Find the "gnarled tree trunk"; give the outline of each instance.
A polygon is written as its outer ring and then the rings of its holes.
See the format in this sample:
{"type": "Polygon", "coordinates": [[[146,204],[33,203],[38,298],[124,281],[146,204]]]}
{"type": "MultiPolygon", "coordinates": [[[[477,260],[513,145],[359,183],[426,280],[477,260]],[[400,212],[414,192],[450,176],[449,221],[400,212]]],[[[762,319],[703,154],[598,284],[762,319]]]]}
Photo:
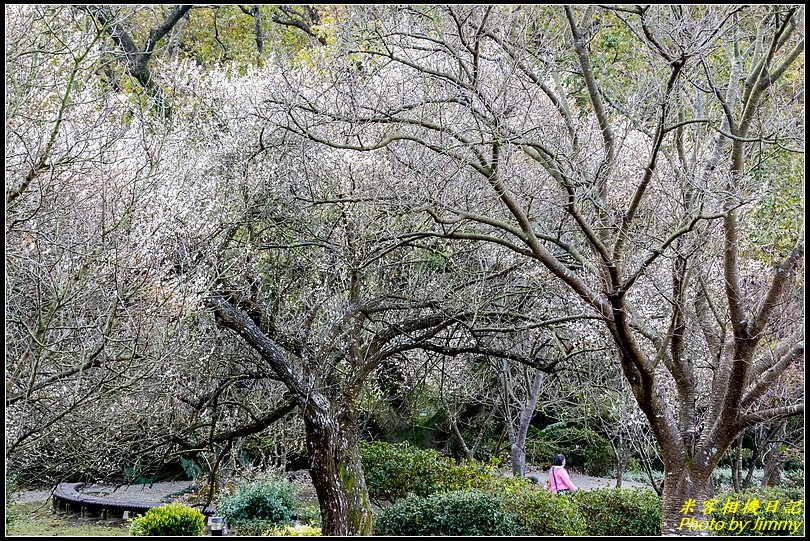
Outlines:
{"type": "Polygon", "coordinates": [[[305,413],[306,434],[307,446],[310,458],[310,471],[317,494],[323,521],[323,535],[370,535],[372,527],[372,514],[356,439],[351,432],[343,429],[337,419],[325,411],[317,409],[305,413]]]}

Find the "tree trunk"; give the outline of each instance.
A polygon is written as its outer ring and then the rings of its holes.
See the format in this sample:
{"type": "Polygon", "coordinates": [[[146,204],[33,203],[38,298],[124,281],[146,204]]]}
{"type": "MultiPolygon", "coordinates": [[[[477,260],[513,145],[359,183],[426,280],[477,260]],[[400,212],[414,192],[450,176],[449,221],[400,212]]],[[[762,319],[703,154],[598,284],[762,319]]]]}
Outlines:
{"type": "Polygon", "coordinates": [[[742,491],[743,451],[743,442],[745,431],[743,431],[738,437],[734,458],[731,469],[731,476],[733,489],[736,491],[742,491]]]}
{"type": "Polygon", "coordinates": [[[787,462],[788,458],[783,450],[787,421],[783,419],[777,423],[765,436],[764,448],[768,450],[763,453],[764,463],[764,475],[761,483],[763,487],[770,486],[778,486],[781,481],[781,476],[784,465],[787,462]]]}
{"type": "Polygon", "coordinates": [[[703,501],[713,498],[713,489],[709,474],[693,470],[686,465],[682,469],[665,467],[665,477],[662,500],[662,535],[707,535],[709,531],[709,519],[703,511],[703,501]]]}
{"type": "Polygon", "coordinates": [[[263,52],[263,43],[264,39],[262,29],[262,19],[260,10],[260,6],[255,5],[251,8],[250,12],[254,18],[254,28],[255,40],[258,54],[261,56],[263,52]]]}
{"type": "Polygon", "coordinates": [[[373,521],[371,506],[364,475],[359,448],[355,438],[347,439],[348,444],[341,467],[341,479],[346,489],[348,496],[348,530],[350,535],[371,536],[373,521]]]}
{"type": "Polygon", "coordinates": [[[526,465],[525,445],[528,431],[535,409],[539,396],[545,373],[537,369],[526,404],[521,414],[519,428],[511,447],[512,470],[514,476],[524,477],[526,465]]]}
{"type": "Polygon", "coordinates": [[[511,459],[513,475],[517,477],[525,477],[525,452],[524,448],[515,443],[511,445],[511,459]]]}
{"type": "Polygon", "coordinates": [[[450,424],[452,432],[459,444],[466,460],[471,460],[474,455],[474,451],[468,447],[461,433],[455,418],[455,414],[449,413],[450,420],[450,424]]]}
{"type": "Polygon", "coordinates": [[[622,488],[623,478],[630,455],[629,450],[624,446],[618,445],[613,449],[616,456],[616,472],[615,474],[616,484],[615,488],[620,489],[622,488]]]}
{"type": "Polygon", "coordinates": [[[331,536],[343,536],[348,535],[348,505],[346,489],[342,482],[340,474],[340,437],[338,423],[321,412],[317,412],[311,417],[307,416],[305,420],[307,446],[310,459],[310,472],[317,495],[321,513],[323,526],[323,534],[331,536]]]}
{"type": "Polygon", "coordinates": [[[779,448],[778,444],[772,444],[772,448],[764,465],[764,471],[761,485],[764,487],[771,486],[778,486],[781,481],[781,476],[784,465],[787,461],[787,456],[779,448]]]}
{"type": "Polygon", "coordinates": [[[371,509],[356,439],[345,431],[334,417],[320,410],[306,417],[307,446],[310,458],[310,471],[319,501],[323,525],[323,536],[370,535],[373,523],[371,509]]]}

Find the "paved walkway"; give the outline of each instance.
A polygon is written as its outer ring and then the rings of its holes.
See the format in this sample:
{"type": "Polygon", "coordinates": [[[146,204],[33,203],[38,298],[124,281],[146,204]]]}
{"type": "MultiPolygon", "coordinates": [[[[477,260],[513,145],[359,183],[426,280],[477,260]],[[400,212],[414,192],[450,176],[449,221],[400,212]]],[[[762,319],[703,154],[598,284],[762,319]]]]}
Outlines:
{"type": "MultiPolygon", "coordinates": [[[[90,495],[107,498],[114,502],[155,503],[168,502],[169,496],[177,495],[189,489],[192,485],[191,481],[178,481],[174,482],[160,482],[144,485],[123,485],[119,486],[100,484],[86,485],[80,492],[90,495]]],[[[602,487],[615,487],[615,479],[595,477],[569,472],[569,476],[574,485],[583,490],[590,490],[602,487]]],[[[19,503],[43,502],[49,499],[53,490],[31,490],[15,493],[15,501],[19,503]]],[[[542,487],[548,478],[548,472],[539,468],[529,467],[527,473],[538,477],[542,487]]],[[[627,481],[623,481],[623,488],[642,488],[651,489],[649,484],[627,481]]]]}
{"type": "MultiPolygon", "coordinates": [[[[162,502],[171,495],[177,495],[191,487],[191,481],[179,481],[177,482],[159,482],[143,485],[114,485],[94,484],[86,485],[82,488],[81,493],[99,497],[107,498],[114,502],[155,503],[162,502]]],[[[52,490],[32,490],[15,493],[15,500],[20,503],[27,503],[47,500],[51,496],[52,490]]]]}
{"type": "MultiPolygon", "coordinates": [[[[606,478],[589,476],[570,471],[568,471],[569,477],[572,482],[578,489],[589,490],[606,487],[611,488],[615,488],[616,484],[615,478],[606,478]]],[[[526,471],[526,476],[532,475],[538,478],[540,486],[544,487],[549,478],[548,471],[536,466],[527,466],[526,471]]],[[[647,483],[634,482],[626,480],[622,482],[622,489],[633,488],[644,488],[652,490],[652,487],[647,483]]]]}

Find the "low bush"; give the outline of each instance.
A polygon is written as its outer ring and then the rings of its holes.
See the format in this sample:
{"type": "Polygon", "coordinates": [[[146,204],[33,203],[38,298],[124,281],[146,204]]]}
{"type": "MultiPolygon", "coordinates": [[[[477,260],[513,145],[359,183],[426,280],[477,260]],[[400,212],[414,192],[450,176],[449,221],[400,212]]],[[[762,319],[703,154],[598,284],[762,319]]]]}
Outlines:
{"type": "Polygon", "coordinates": [[[263,532],[263,536],[323,536],[322,531],[320,527],[318,527],[306,524],[302,524],[294,526],[286,525],[279,527],[274,527],[269,530],[263,532]]]}
{"type": "Polygon", "coordinates": [[[710,515],[716,522],[724,521],[724,528],[710,531],[714,535],[731,535],[760,536],[789,535],[804,536],[804,527],[803,490],[799,488],[763,487],[756,487],[738,492],[727,492],[719,494],[715,497],[715,509],[710,515]],[[740,529],[730,528],[731,520],[746,527],[740,529]],[[775,506],[770,502],[777,502],[775,506]]]}
{"type": "Polygon", "coordinates": [[[468,489],[423,497],[412,494],[380,512],[375,521],[375,535],[415,536],[434,535],[483,535],[492,536],[517,534],[522,532],[513,516],[505,511],[500,498],[479,490],[468,489]]]}
{"type": "Polygon", "coordinates": [[[322,528],[322,519],[320,509],[317,505],[306,505],[298,508],[297,519],[302,523],[318,528],[322,528]]]}
{"type": "MultiPolygon", "coordinates": [[[[731,467],[717,467],[713,472],[711,477],[714,489],[717,492],[721,492],[725,490],[729,490],[733,487],[732,472],[731,467]]],[[[760,468],[754,470],[752,477],[752,484],[757,485],[761,484],[764,473],[764,471],[760,468]]],[[[742,474],[744,479],[747,475],[747,470],[743,470],[742,474]]]]}
{"type": "Polygon", "coordinates": [[[587,527],[587,535],[594,536],[659,536],[661,531],[661,500],[653,491],[644,489],[621,489],[601,488],[596,490],[575,492],[573,499],[585,520],[587,527]]]}
{"type": "Polygon", "coordinates": [[[424,450],[413,447],[406,442],[397,444],[378,441],[376,442],[361,442],[360,449],[363,469],[369,496],[376,500],[396,501],[410,493],[421,496],[427,496],[439,490],[439,481],[444,471],[450,467],[449,460],[436,450],[424,450]]]}
{"type": "Polygon", "coordinates": [[[150,509],[144,514],[133,519],[130,526],[130,534],[134,536],[200,536],[205,534],[205,519],[203,514],[199,511],[178,503],[174,503],[150,509]]]}
{"type": "Polygon", "coordinates": [[[7,470],[6,474],[5,497],[5,530],[7,534],[17,518],[14,506],[16,499],[17,484],[16,479],[13,475],[9,475],[7,470]]]}
{"type": "Polygon", "coordinates": [[[795,469],[785,469],[783,472],[782,484],[787,487],[794,487],[799,488],[804,487],[804,470],[802,469],[799,470],[795,469]]]}
{"type": "Polygon", "coordinates": [[[221,494],[217,501],[217,509],[219,514],[226,518],[228,524],[236,528],[241,535],[257,535],[273,526],[286,524],[290,522],[297,506],[297,502],[294,487],[283,479],[268,477],[237,485],[233,491],[221,494]]]}
{"type": "MultiPolygon", "coordinates": [[[[647,484],[651,483],[650,482],[649,476],[646,471],[626,471],[623,476],[623,481],[637,482],[647,484]]],[[[661,483],[663,481],[664,473],[660,470],[652,470],[653,474],[653,477],[657,483],[661,483]]],[[[606,477],[615,478],[615,471],[611,471],[606,477]]]]}
{"type": "Polygon", "coordinates": [[[504,506],[527,535],[551,536],[574,535],[584,535],[586,531],[585,519],[569,494],[554,494],[541,488],[524,487],[514,491],[508,491],[504,493],[504,506]]]}
{"type": "Polygon", "coordinates": [[[477,489],[496,494],[500,493],[508,486],[522,486],[528,484],[525,479],[506,476],[498,469],[499,462],[496,458],[485,462],[474,460],[465,460],[458,464],[452,459],[434,450],[424,450],[413,447],[407,443],[393,444],[385,442],[363,442],[361,446],[361,455],[370,498],[378,501],[383,500],[394,502],[410,494],[426,497],[435,493],[457,491],[467,489],[477,489]]]}

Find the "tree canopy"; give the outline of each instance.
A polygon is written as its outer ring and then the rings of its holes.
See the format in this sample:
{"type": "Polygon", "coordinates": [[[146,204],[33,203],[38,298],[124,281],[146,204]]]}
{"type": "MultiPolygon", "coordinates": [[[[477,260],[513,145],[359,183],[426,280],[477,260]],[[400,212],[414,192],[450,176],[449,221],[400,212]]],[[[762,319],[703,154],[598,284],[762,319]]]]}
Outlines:
{"type": "Polygon", "coordinates": [[[125,468],[132,474],[174,461],[206,461],[212,487],[220,470],[307,455],[327,534],[369,534],[373,520],[357,443],[398,427],[418,425],[425,408],[466,457],[481,451],[485,438],[505,438],[514,472],[522,476],[530,428],[555,392],[575,402],[565,415],[586,417],[609,438],[620,472],[632,453],[660,462],[664,470],[662,533],[675,532],[684,500],[712,498],[711,473],[754,430],[774,429],[763,445],[787,434],[789,418],[804,414],[803,329],[804,7],[794,5],[498,6],[12,6],[7,6],[6,91],[6,443],[10,468],[51,479],[75,475],[79,462],[90,476],[105,476],[125,468]]]}

